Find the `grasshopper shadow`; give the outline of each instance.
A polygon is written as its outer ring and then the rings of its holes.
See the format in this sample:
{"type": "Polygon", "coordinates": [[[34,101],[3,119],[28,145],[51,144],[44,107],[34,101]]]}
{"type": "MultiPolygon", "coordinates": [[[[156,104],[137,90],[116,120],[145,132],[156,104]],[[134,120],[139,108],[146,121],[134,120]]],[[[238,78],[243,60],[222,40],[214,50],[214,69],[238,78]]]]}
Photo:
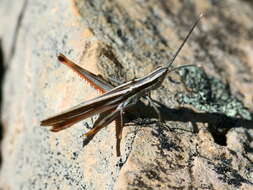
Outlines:
{"type": "MultiPolygon", "coordinates": [[[[184,122],[184,123],[191,122],[194,128],[192,133],[197,133],[198,129],[196,123],[199,122],[208,124],[208,129],[212,135],[216,143],[223,146],[226,146],[226,135],[229,129],[241,127],[249,129],[253,129],[253,120],[248,120],[240,118],[230,117],[224,114],[220,113],[198,113],[188,108],[184,108],[174,109],[168,107],[156,101],[155,102],[158,106],[158,110],[160,113],[161,118],[165,121],[169,121],[184,122]]],[[[132,122],[138,125],[144,126],[150,124],[159,122],[159,117],[155,110],[152,106],[146,104],[139,100],[136,105],[127,111],[124,115],[124,123],[132,122]]],[[[93,139],[95,135],[84,138],[83,147],[87,145],[93,139]]],[[[253,153],[253,149],[249,148],[248,151],[253,153]]]]}
{"type": "MultiPolygon", "coordinates": [[[[169,108],[166,106],[156,101],[154,102],[159,106],[157,107],[160,113],[161,118],[165,121],[174,121],[188,123],[186,122],[191,122],[193,125],[193,132],[197,134],[198,130],[196,123],[200,122],[201,123],[207,123],[208,129],[212,135],[216,143],[223,146],[226,146],[226,135],[229,129],[233,128],[237,128],[241,127],[249,129],[253,129],[253,120],[249,120],[241,118],[231,117],[221,113],[199,113],[192,110],[188,108],[184,108],[184,107],[176,109],[169,108]]],[[[159,117],[155,110],[152,106],[146,106],[143,102],[139,101],[136,106],[134,111],[126,114],[126,120],[128,121],[132,120],[137,119],[137,117],[151,120],[153,123],[152,119],[159,121],[159,117]]],[[[249,152],[253,152],[253,149],[249,148],[249,152]]],[[[147,124],[146,122],[143,124],[147,124]]]]}

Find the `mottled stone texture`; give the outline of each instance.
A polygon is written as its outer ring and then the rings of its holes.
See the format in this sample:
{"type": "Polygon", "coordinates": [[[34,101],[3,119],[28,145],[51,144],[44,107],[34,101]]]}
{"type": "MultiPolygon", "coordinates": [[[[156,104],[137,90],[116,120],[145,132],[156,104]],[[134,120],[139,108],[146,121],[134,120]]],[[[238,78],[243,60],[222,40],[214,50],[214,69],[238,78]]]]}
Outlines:
{"type": "Polygon", "coordinates": [[[2,161],[0,180],[0,189],[155,189],[253,189],[253,117],[253,2],[244,0],[199,0],[195,1],[159,0],[52,0],[1,0],[0,5],[0,41],[1,65],[5,66],[5,75],[3,87],[2,115],[3,139],[1,143],[2,161]],[[129,125],[124,128],[121,157],[116,157],[115,148],[115,133],[113,124],[102,130],[87,145],[83,135],[92,125],[94,117],[81,122],[70,128],[58,133],[53,133],[39,126],[40,120],[97,95],[97,93],[66,67],[57,62],[56,55],[61,52],[82,66],[95,73],[100,73],[109,80],[122,82],[145,75],[157,67],[169,61],[200,12],[206,13],[173,65],[194,64],[198,66],[171,73],[165,80],[162,86],[151,94],[161,112],[165,123],[151,122],[158,120],[151,107],[138,109],[139,115],[146,119],[138,119],[140,125],[129,125]]]}

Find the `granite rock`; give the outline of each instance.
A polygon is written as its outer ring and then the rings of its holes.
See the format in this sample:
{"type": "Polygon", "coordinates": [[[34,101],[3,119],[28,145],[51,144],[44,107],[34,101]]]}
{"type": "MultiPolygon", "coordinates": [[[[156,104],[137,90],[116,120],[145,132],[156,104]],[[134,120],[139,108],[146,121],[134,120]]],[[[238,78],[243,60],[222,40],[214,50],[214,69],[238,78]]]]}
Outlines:
{"type": "Polygon", "coordinates": [[[253,34],[253,5],[251,1],[241,0],[207,1],[141,0],[135,1],[109,0],[35,1],[12,1],[2,0],[0,4],[0,32],[2,61],[6,71],[3,86],[2,116],[3,138],[1,145],[2,155],[2,163],[0,177],[0,189],[7,189],[221,189],[253,189],[253,142],[253,119],[253,85],[253,34]],[[161,87],[150,94],[155,99],[164,121],[160,124],[154,110],[147,105],[147,110],[137,108],[141,118],[123,128],[122,157],[115,157],[115,134],[113,124],[102,130],[87,144],[83,134],[89,130],[97,116],[92,117],[58,133],[52,133],[46,128],[40,126],[40,120],[69,108],[79,103],[98,95],[96,91],[63,65],[57,61],[57,55],[61,52],[80,65],[97,74],[101,74],[113,84],[126,81],[143,76],[159,66],[169,62],[190,28],[201,12],[205,12],[205,17],[200,22],[173,65],[193,64],[198,67],[186,68],[169,74],[161,87]]]}

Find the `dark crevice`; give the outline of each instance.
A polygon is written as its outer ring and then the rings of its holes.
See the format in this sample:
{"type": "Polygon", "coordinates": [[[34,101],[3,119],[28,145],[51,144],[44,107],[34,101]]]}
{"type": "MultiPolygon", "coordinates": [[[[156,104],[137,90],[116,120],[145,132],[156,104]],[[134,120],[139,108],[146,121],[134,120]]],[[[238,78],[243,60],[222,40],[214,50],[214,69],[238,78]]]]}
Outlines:
{"type": "MultiPolygon", "coordinates": [[[[7,65],[10,64],[10,63],[12,59],[15,54],[16,50],[16,45],[19,34],[20,29],[21,25],[27,5],[28,0],[24,0],[24,2],[20,11],[20,13],[17,19],[17,23],[15,27],[15,30],[13,36],[13,40],[11,46],[10,52],[8,57],[4,57],[4,55],[2,47],[2,39],[0,39],[0,117],[1,115],[0,122],[0,146],[1,146],[4,133],[4,125],[2,119],[2,110],[3,92],[3,85],[6,69],[7,71],[7,65]]],[[[2,150],[0,150],[0,169],[2,165],[2,150]]]]}
{"type": "Polygon", "coordinates": [[[222,146],[226,146],[227,144],[227,142],[226,133],[219,133],[216,131],[211,131],[211,133],[213,137],[215,143],[221,145],[222,146]]]}
{"type": "MultiPolygon", "coordinates": [[[[2,41],[0,38],[0,109],[1,107],[0,113],[0,117],[2,114],[2,97],[3,91],[2,93],[3,87],[3,81],[5,72],[4,61],[4,56],[2,48],[2,41]]],[[[3,126],[2,119],[1,117],[0,123],[0,145],[1,145],[3,137],[3,126]]],[[[2,150],[0,150],[1,151],[0,156],[0,168],[2,164],[2,150]]]]}
{"type": "Polygon", "coordinates": [[[212,135],[215,142],[216,143],[222,146],[226,146],[227,144],[227,140],[226,135],[228,131],[231,126],[235,126],[237,125],[237,121],[235,120],[229,120],[228,117],[221,117],[207,127],[209,131],[212,135]]]}

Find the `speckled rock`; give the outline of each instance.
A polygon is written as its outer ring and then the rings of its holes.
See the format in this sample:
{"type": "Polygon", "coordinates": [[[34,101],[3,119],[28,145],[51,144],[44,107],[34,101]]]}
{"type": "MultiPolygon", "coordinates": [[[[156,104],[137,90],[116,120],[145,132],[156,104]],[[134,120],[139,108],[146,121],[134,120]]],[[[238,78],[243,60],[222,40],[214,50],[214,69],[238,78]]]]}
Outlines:
{"type": "Polygon", "coordinates": [[[5,27],[0,28],[1,49],[6,67],[2,108],[2,121],[4,136],[2,143],[2,164],[0,178],[0,189],[6,189],[218,189],[253,189],[253,142],[252,118],[253,106],[253,34],[253,4],[249,1],[226,0],[222,1],[154,1],[99,0],[45,1],[10,1],[5,0],[0,2],[0,24],[5,27]],[[152,98],[156,100],[165,123],[159,123],[153,110],[148,105],[145,113],[138,111],[142,119],[135,120],[138,124],[129,124],[124,128],[121,157],[116,157],[115,148],[115,132],[112,124],[102,130],[87,144],[83,134],[89,130],[96,117],[92,117],[58,133],[52,133],[48,129],[39,126],[39,121],[99,94],[63,65],[57,62],[56,56],[61,52],[80,65],[95,73],[100,73],[114,84],[118,81],[125,81],[145,75],[157,67],[168,62],[200,12],[206,13],[173,65],[194,64],[199,66],[180,70],[170,74],[159,89],[152,92],[152,98]]]}

